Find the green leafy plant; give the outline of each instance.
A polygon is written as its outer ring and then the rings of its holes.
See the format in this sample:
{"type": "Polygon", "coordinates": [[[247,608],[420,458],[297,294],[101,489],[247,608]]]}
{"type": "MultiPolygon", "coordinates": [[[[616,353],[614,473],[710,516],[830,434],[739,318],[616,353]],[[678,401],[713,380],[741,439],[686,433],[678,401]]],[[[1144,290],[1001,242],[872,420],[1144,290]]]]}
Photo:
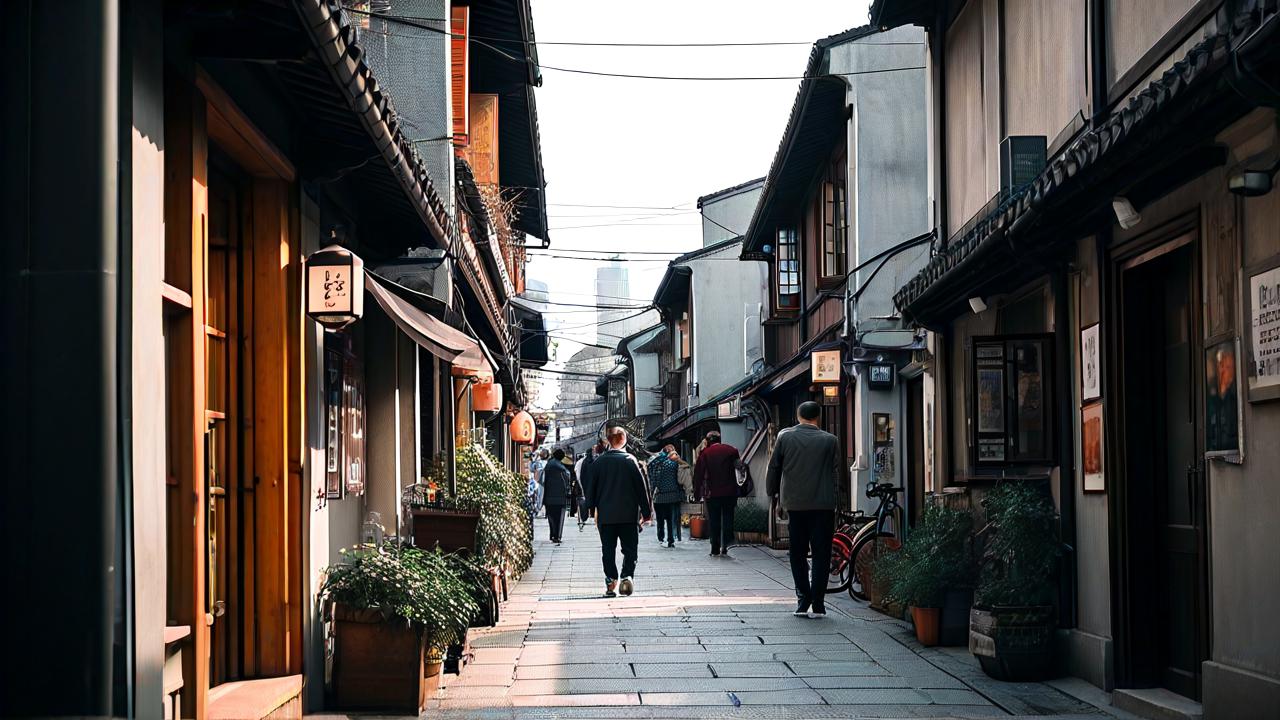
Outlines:
{"type": "Polygon", "coordinates": [[[522,476],[509,470],[483,444],[469,443],[456,448],[456,493],[453,500],[458,508],[478,511],[481,516],[477,529],[477,553],[491,566],[501,568],[516,578],[527,570],[532,560],[532,529],[526,501],[527,482],[522,476]]]}
{"type": "Polygon", "coordinates": [[[907,540],[899,550],[881,555],[875,567],[876,578],[886,586],[886,600],[916,607],[941,607],[947,590],[972,586],[976,569],[972,549],[973,518],[969,512],[942,506],[932,506],[925,509],[921,523],[911,530],[907,540]]]}
{"type": "Polygon", "coordinates": [[[357,609],[380,610],[388,616],[401,618],[423,632],[433,647],[443,647],[459,642],[480,610],[467,583],[452,567],[447,555],[438,551],[427,552],[410,546],[388,547],[362,546],[342,551],[344,562],[328,567],[320,595],[326,603],[342,603],[357,609]]]}
{"type": "Polygon", "coordinates": [[[981,560],[981,576],[974,600],[981,607],[1050,605],[1056,593],[1054,578],[1063,546],[1058,537],[1056,513],[1051,499],[1035,485],[1025,482],[1005,482],[992,490],[982,502],[987,511],[988,525],[983,531],[986,541],[981,560]]]}
{"type": "Polygon", "coordinates": [[[768,509],[751,499],[738,505],[734,517],[734,530],[738,532],[763,533],[768,532],[768,509]]]}

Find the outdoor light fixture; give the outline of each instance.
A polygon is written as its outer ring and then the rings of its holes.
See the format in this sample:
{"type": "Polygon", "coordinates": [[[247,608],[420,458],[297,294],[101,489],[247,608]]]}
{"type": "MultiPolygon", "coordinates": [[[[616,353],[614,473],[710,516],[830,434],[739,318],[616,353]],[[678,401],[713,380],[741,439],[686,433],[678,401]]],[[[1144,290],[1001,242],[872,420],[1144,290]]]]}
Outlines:
{"type": "Polygon", "coordinates": [[[975,314],[979,314],[983,312],[987,309],[987,305],[983,298],[979,296],[976,296],[969,298],[968,302],[972,310],[975,314]]]}
{"type": "Polygon", "coordinates": [[[1130,200],[1122,196],[1118,196],[1113,199],[1112,206],[1118,222],[1122,229],[1130,229],[1141,223],[1141,215],[1134,207],[1130,200]]]}
{"type": "Polygon", "coordinates": [[[363,313],[364,287],[364,276],[363,261],[356,254],[334,243],[314,253],[306,259],[307,293],[307,314],[327,330],[338,330],[360,318],[363,313]]]}
{"type": "Polygon", "coordinates": [[[1274,177],[1280,169],[1280,160],[1267,169],[1257,170],[1243,170],[1230,176],[1228,180],[1228,188],[1231,193],[1245,197],[1257,197],[1268,194],[1273,188],[1274,177]]]}

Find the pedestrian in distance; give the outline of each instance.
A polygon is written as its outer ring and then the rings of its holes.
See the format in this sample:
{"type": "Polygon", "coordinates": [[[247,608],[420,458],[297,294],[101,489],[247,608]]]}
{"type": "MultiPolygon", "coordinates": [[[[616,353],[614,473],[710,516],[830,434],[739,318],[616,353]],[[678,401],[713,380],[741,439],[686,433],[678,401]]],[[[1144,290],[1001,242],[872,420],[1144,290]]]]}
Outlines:
{"type": "Polygon", "coordinates": [[[769,464],[766,484],[768,493],[789,516],[790,549],[789,557],[797,599],[796,617],[825,618],[825,597],[834,528],[836,486],[842,469],[838,439],[818,426],[822,408],[815,401],[801,403],[797,411],[798,424],[779,432],[769,464]],[[809,555],[813,558],[811,568],[806,559],[809,555]]]}
{"type": "Polygon", "coordinates": [[[546,510],[551,541],[558,545],[562,543],[562,533],[566,507],[570,502],[571,482],[570,472],[564,464],[565,454],[562,449],[556,448],[543,469],[543,503],[546,510]]]}
{"type": "Polygon", "coordinates": [[[545,467],[549,459],[549,451],[545,448],[540,448],[537,452],[536,458],[531,462],[530,469],[531,473],[536,485],[536,491],[534,503],[536,513],[540,512],[543,505],[544,489],[543,487],[545,467]]]}
{"type": "Polygon", "coordinates": [[[603,441],[597,441],[596,445],[589,449],[577,463],[576,470],[582,490],[582,497],[578,520],[580,533],[586,522],[594,513],[594,509],[589,503],[591,467],[595,459],[606,451],[607,447],[603,441]]]}
{"type": "Polygon", "coordinates": [[[658,540],[659,545],[665,543],[668,548],[673,548],[676,536],[679,531],[679,507],[685,496],[679,482],[679,468],[674,447],[669,444],[649,460],[648,471],[653,488],[653,501],[658,540]]]}
{"type": "Polygon", "coordinates": [[[734,514],[740,490],[737,480],[737,470],[740,460],[738,449],[722,442],[719,431],[710,431],[705,438],[706,446],[696,459],[694,467],[695,499],[705,500],[711,544],[710,556],[728,557],[728,551],[734,537],[734,514]]]}
{"type": "Polygon", "coordinates": [[[618,593],[628,597],[634,590],[634,573],[637,565],[639,533],[642,526],[650,521],[651,511],[647,487],[638,461],[626,451],[627,433],[622,427],[611,427],[605,433],[610,447],[592,462],[588,476],[588,504],[595,510],[602,551],[602,562],[605,578],[605,597],[616,597],[618,593]],[[620,544],[624,562],[620,574],[616,562],[616,554],[620,544]]]}

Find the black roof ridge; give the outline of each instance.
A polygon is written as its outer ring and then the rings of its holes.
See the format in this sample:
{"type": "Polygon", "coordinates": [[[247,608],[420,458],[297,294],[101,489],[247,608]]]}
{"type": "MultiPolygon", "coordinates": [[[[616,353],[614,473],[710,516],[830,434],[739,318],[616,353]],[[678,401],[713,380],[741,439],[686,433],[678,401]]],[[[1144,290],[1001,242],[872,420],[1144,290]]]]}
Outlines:
{"type": "Polygon", "coordinates": [[[752,180],[746,181],[733,186],[705,194],[697,198],[697,207],[701,209],[705,201],[717,198],[731,194],[735,194],[749,188],[753,185],[758,184],[762,185],[766,179],[766,175],[752,180]]]}

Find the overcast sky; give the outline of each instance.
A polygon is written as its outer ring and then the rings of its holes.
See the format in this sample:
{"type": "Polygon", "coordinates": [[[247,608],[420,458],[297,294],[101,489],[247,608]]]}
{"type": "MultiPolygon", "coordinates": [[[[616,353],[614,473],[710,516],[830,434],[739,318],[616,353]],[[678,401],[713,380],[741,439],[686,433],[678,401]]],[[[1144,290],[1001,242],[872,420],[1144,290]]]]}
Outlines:
{"type": "MultiPolygon", "coordinates": [[[[773,0],[652,0],[646,3],[618,3],[595,0],[533,0],[533,15],[544,84],[536,91],[553,248],[598,251],[686,251],[702,245],[695,198],[766,174],[778,146],[798,87],[799,80],[725,81],[706,82],[612,78],[562,72],[546,66],[630,74],[694,76],[801,76],[814,40],[868,22],[867,0],[810,0],[786,6],[773,0]],[[642,43],[733,42],[800,42],[804,44],[763,47],[580,47],[550,44],[579,41],[642,43]],[[668,209],[588,207],[584,205],[642,206],[668,209]]],[[[529,262],[529,277],[548,283],[554,301],[594,303],[596,261],[541,257],[529,262]]],[[[662,262],[629,262],[632,298],[649,302],[666,265],[662,262]]],[[[595,319],[588,311],[553,315],[567,327],[585,325],[595,319]]],[[[583,328],[562,333],[591,343],[595,331],[583,328]]],[[[578,347],[561,341],[559,359],[566,359],[578,347]]]]}

